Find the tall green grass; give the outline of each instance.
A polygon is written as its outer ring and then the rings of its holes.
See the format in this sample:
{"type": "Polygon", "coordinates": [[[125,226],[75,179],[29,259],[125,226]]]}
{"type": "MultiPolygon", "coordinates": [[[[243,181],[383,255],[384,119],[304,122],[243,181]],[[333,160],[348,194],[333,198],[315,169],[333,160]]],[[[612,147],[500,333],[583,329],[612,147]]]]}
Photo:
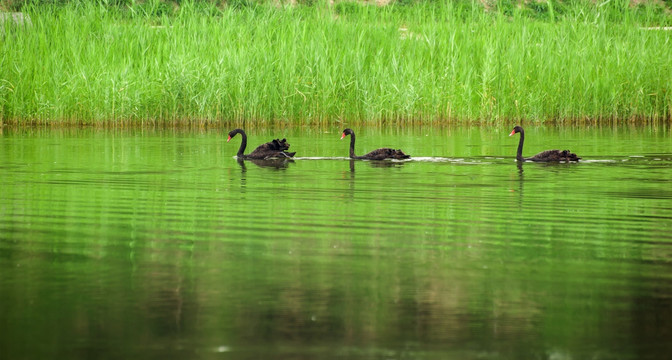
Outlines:
{"type": "Polygon", "coordinates": [[[380,7],[352,4],[278,7],[239,2],[237,6],[220,7],[186,2],[172,12],[158,12],[149,5],[118,7],[87,3],[58,6],[27,6],[22,10],[30,15],[33,26],[20,28],[5,23],[0,40],[0,121],[7,123],[91,123],[100,124],[212,122],[315,124],[342,122],[390,123],[403,122],[504,122],[513,121],[640,120],[669,121],[672,116],[672,31],[642,29],[672,24],[669,13],[655,6],[632,7],[622,0],[614,0],[602,4],[549,2],[546,6],[520,8],[504,1],[489,9],[473,2],[445,2],[380,7]]]}

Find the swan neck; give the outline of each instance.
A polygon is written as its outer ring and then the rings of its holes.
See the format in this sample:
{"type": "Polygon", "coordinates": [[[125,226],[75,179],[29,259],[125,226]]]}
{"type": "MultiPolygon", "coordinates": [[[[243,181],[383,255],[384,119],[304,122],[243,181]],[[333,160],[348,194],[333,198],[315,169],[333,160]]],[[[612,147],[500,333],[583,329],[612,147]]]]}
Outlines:
{"type": "Polygon", "coordinates": [[[243,157],[244,156],[244,152],[246,148],[247,142],[247,137],[245,132],[241,130],[239,133],[241,134],[242,138],[241,144],[237,153],[238,158],[239,157],[243,157]]]}
{"type": "Polygon", "coordinates": [[[349,153],[351,158],[356,158],[355,151],[354,153],[355,139],[355,135],[353,131],[350,135],[351,136],[350,143],[349,153]]]}
{"type": "Polygon", "coordinates": [[[522,155],[522,153],[524,142],[524,130],[521,130],[520,133],[520,137],[518,146],[517,151],[517,157],[516,157],[518,161],[524,161],[524,159],[522,155]]]}

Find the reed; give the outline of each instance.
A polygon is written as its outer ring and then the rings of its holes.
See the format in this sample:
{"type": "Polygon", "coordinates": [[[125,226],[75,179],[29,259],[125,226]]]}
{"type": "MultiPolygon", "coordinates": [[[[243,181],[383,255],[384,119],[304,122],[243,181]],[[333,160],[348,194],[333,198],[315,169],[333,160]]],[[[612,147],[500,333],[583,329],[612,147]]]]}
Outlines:
{"type": "Polygon", "coordinates": [[[185,2],[171,11],[146,3],[141,6],[112,6],[87,2],[53,6],[25,6],[22,10],[30,15],[33,26],[20,28],[6,24],[0,39],[0,121],[7,123],[69,123],[102,125],[206,123],[219,122],[256,124],[409,123],[462,122],[561,121],[592,120],[627,121],[633,120],[670,121],[672,111],[672,47],[669,31],[644,29],[672,24],[670,13],[654,5],[633,7],[620,0],[598,5],[584,2],[562,3],[552,1],[543,6],[520,8],[504,1],[489,9],[472,2],[419,3],[381,7],[353,3],[284,7],[238,2],[238,6],[219,7],[202,3],[185,2]]]}

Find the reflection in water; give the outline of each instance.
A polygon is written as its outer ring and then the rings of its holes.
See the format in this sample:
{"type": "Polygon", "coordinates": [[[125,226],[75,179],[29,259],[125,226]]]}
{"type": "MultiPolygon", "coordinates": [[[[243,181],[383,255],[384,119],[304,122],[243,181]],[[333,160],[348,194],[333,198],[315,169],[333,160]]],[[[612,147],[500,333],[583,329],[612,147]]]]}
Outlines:
{"type": "Polygon", "coordinates": [[[355,168],[355,161],[354,159],[350,159],[349,162],[349,166],[350,172],[353,178],[354,178],[355,168]]]}
{"type": "Polygon", "coordinates": [[[275,159],[253,159],[247,160],[262,168],[283,169],[289,168],[289,165],[294,163],[294,160],[289,158],[279,158],[275,159]]]}
{"type": "MultiPolygon", "coordinates": [[[[672,139],[649,137],[625,145],[657,148],[655,156],[604,158],[603,162],[551,165],[528,163],[511,167],[510,158],[479,158],[480,154],[498,152],[471,135],[455,136],[455,158],[428,157],[406,162],[380,162],[323,158],[288,161],[233,161],[203,152],[203,136],[167,141],[164,136],[135,137],[85,133],[63,138],[45,130],[37,135],[23,134],[0,141],[0,164],[14,164],[0,173],[0,348],[5,358],[219,358],[327,359],[576,358],[664,358],[672,351],[669,339],[672,332],[669,269],[672,258],[671,156],[662,154],[672,139]],[[465,145],[476,142],[475,156],[465,145]]],[[[420,139],[412,152],[434,154],[445,140],[420,139]]],[[[297,134],[297,143],[315,144],[312,136],[297,134]]],[[[204,141],[213,147],[222,142],[215,136],[204,141]]],[[[607,148],[613,137],[595,141],[607,148]]],[[[627,148],[623,153],[640,154],[642,150],[627,148]]]]}
{"type": "MultiPolygon", "coordinates": [[[[672,282],[667,276],[667,279],[661,279],[656,284],[648,285],[649,291],[643,292],[632,300],[634,304],[628,317],[635,319],[631,331],[637,344],[659,344],[663,345],[658,349],[654,349],[660,354],[672,354],[672,316],[672,282]]],[[[648,358],[652,350],[646,346],[637,347],[637,358],[648,358]]],[[[645,284],[650,279],[642,278],[638,284],[645,284]]],[[[615,314],[616,317],[621,314],[615,314]]]]}
{"type": "Polygon", "coordinates": [[[517,161],[516,160],[516,164],[518,171],[518,209],[520,212],[523,208],[524,186],[524,174],[523,163],[525,162],[517,161]]]}
{"type": "Polygon", "coordinates": [[[241,168],[241,172],[244,173],[247,171],[246,165],[245,164],[245,160],[242,159],[242,158],[238,158],[236,159],[238,164],[241,168]]]}
{"type": "Polygon", "coordinates": [[[352,159],[348,159],[349,167],[349,172],[343,172],[342,177],[347,180],[347,192],[346,190],[347,197],[350,201],[354,201],[355,199],[356,178],[355,173],[356,166],[355,164],[359,161],[352,159]]]}
{"type": "Polygon", "coordinates": [[[238,158],[237,157],[237,162],[241,169],[240,188],[242,193],[243,192],[244,193],[246,188],[247,174],[247,170],[244,159],[238,158]]]}
{"type": "Polygon", "coordinates": [[[236,161],[239,166],[241,170],[241,176],[240,180],[241,184],[241,190],[243,193],[246,189],[248,173],[247,175],[248,168],[247,170],[246,162],[251,162],[257,166],[261,168],[267,168],[275,170],[284,170],[288,168],[289,164],[294,163],[293,159],[286,158],[268,159],[245,159],[237,158],[236,161]]]}
{"type": "Polygon", "coordinates": [[[153,333],[159,337],[168,336],[177,336],[183,332],[193,330],[186,327],[194,320],[193,315],[188,310],[197,302],[193,298],[193,293],[184,290],[183,279],[179,272],[180,268],[166,268],[161,273],[147,274],[140,272],[137,276],[150,276],[150,280],[144,283],[153,284],[150,289],[145,289],[147,300],[142,311],[146,313],[148,321],[153,333]]]}
{"type": "Polygon", "coordinates": [[[368,162],[372,168],[385,168],[402,167],[407,162],[405,161],[404,161],[382,160],[373,160],[368,162]]]}
{"type": "Polygon", "coordinates": [[[245,160],[238,158],[237,161],[241,167],[242,171],[246,171],[245,161],[251,162],[259,167],[264,168],[280,169],[284,169],[288,168],[290,164],[294,163],[294,160],[289,158],[283,158],[261,159],[245,159],[245,160]]]}

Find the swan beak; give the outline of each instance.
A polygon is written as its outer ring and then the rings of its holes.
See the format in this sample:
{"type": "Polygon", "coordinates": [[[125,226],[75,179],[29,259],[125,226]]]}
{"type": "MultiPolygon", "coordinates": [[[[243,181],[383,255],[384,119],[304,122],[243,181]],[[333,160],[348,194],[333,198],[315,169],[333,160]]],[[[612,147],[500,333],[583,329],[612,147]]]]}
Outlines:
{"type": "Polygon", "coordinates": [[[515,133],[515,129],[513,130],[512,131],[509,135],[509,136],[513,136],[515,133]]]}
{"type": "Polygon", "coordinates": [[[228,136],[227,142],[229,142],[231,140],[231,136],[228,136]]]}
{"type": "Polygon", "coordinates": [[[347,136],[346,135],[345,133],[342,133],[342,135],[340,139],[342,140],[343,139],[347,136]]]}

